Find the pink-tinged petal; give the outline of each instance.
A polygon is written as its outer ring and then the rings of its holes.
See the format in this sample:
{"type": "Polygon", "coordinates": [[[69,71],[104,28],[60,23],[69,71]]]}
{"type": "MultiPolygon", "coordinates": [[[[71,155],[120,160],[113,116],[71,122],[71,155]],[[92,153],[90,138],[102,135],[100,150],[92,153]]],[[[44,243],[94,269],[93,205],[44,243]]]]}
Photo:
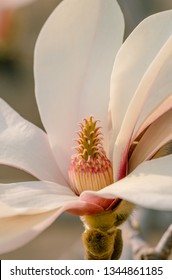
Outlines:
{"type": "Polygon", "coordinates": [[[0,3],[0,9],[11,9],[18,8],[25,5],[33,2],[35,0],[1,0],[0,3]]]}
{"type": "Polygon", "coordinates": [[[172,95],[170,95],[164,100],[158,108],[154,108],[156,109],[144,120],[143,119],[143,114],[140,118],[139,121],[136,126],[135,130],[133,134],[132,140],[133,140],[139,136],[139,134],[143,131],[152,123],[159,117],[172,108],[172,95]],[[136,127],[140,126],[139,127],[139,128],[136,127]]]}
{"type": "Polygon", "coordinates": [[[71,214],[80,216],[85,215],[93,215],[101,212],[104,211],[104,208],[100,205],[97,203],[93,201],[84,201],[80,200],[76,202],[74,202],[76,201],[67,203],[64,207],[61,208],[61,211],[65,211],[71,213],[71,214]]]}
{"type": "Polygon", "coordinates": [[[124,24],[121,11],[116,1],[112,0],[105,1],[103,0],[72,0],[74,1],[66,0],[60,4],[50,17],[44,26],[39,36],[36,44],[34,69],[35,75],[36,93],[36,97],[41,116],[42,121],[49,136],[54,153],[58,164],[61,170],[66,177],[72,151],[74,133],[78,128],[78,122],[82,121],[83,117],[88,117],[92,114],[98,119],[102,120],[101,124],[106,136],[107,128],[107,114],[109,98],[110,77],[116,53],[122,42],[124,24]]]}
{"type": "Polygon", "coordinates": [[[168,39],[172,33],[172,10],[169,10],[153,15],[142,21],[130,35],[126,40],[120,49],[117,55],[114,65],[111,82],[111,94],[110,105],[112,116],[112,121],[114,132],[114,142],[118,135],[125,115],[129,105],[134,95],[143,76],[150,65],[168,39]]]}
{"type": "Polygon", "coordinates": [[[37,178],[41,180],[47,180],[60,183],[65,184],[64,180],[62,175],[61,175],[49,145],[47,134],[39,128],[24,119],[16,112],[4,101],[0,98],[0,163],[18,168],[30,173],[37,178]]]}
{"type": "Polygon", "coordinates": [[[114,199],[108,199],[101,197],[93,195],[89,193],[88,194],[86,190],[85,192],[81,193],[80,198],[81,201],[85,201],[101,206],[104,210],[110,207],[110,206],[114,201],[114,199]]]}
{"type": "Polygon", "coordinates": [[[131,173],[127,177],[97,192],[87,192],[91,194],[89,195],[94,195],[110,199],[118,197],[122,198],[137,205],[148,208],[152,209],[161,210],[172,210],[172,175],[171,171],[172,161],[172,155],[171,155],[160,158],[146,161],[141,164],[131,173]]]}
{"type": "Polygon", "coordinates": [[[68,187],[64,187],[54,183],[42,181],[37,181],[33,182],[21,182],[9,184],[0,184],[0,218],[3,218],[18,215],[24,215],[37,214],[45,212],[59,208],[64,206],[72,202],[73,204],[73,201],[76,205],[79,199],[68,187]]]}
{"type": "Polygon", "coordinates": [[[5,253],[16,249],[26,244],[33,239],[38,235],[44,230],[51,225],[60,214],[62,210],[54,210],[46,213],[39,214],[35,215],[17,216],[13,217],[5,218],[0,219],[0,253],[5,253]]]}
{"type": "Polygon", "coordinates": [[[122,158],[126,159],[124,155],[129,147],[131,137],[140,115],[143,112],[152,112],[166,100],[170,95],[171,97],[172,87],[171,73],[172,69],[172,55],[171,57],[172,49],[172,35],[164,45],[155,58],[145,73],[136,91],[134,96],[129,105],[118,136],[115,144],[114,151],[114,155],[115,165],[114,174],[115,178],[119,178],[120,168],[121,170],[121,165],[123,166],[122,158]]]}
{"type": "Polygon", "coordinates": [[[153,157],[154,154],[163,146],[171,140],[172,140],[172,109],[170,109],[170,110],[156,120],[147,130],[137,145],[130,158],[129,163],[128,171],[129,173],[135,169],[140,163],[153,157]]]}

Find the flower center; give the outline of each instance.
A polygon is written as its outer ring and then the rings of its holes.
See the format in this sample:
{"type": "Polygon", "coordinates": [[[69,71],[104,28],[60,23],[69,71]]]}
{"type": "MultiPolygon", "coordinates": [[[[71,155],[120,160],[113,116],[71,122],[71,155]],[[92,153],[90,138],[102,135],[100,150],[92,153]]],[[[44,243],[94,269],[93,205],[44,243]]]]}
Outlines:
{"type": "Polygon", "coordinates": [[[113,183],[113,176],[112,165],[106,156],[103,146],[102,142],[103,138],[101,131],[101,127],[97,126],[98,121],[94,121],[92,116],[88,119],[84,119],[82,124],[80,122],[80,131],[77,132],[78,138],[74,140],[77,142],[77,146],[75,147],[76,153],[72,158],[68,171],[71,187],[76,194],[78,195],[82,192],[86,190],[92,190],[96,191],[101,189],[113,183]]]}

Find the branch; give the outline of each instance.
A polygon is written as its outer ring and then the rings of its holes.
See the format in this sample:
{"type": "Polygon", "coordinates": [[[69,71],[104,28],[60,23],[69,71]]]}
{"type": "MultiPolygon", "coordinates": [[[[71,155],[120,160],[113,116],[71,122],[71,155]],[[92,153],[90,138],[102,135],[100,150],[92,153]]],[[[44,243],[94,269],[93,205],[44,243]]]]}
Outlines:
{"type": "Polygon", "coordinates": [[[172,251],[172,224],[170,225],[161,238],[157,245],[158,246],[153,247],[149,246],[149,244],[145,241],[144,241],[140,235],[140,229],[138,223],[132,218],[131,217],[128,221],[129,227],[129,238],[133,253],[133,255],[134,259],[145,260],[167,260],[169,257],[172,251]]]}

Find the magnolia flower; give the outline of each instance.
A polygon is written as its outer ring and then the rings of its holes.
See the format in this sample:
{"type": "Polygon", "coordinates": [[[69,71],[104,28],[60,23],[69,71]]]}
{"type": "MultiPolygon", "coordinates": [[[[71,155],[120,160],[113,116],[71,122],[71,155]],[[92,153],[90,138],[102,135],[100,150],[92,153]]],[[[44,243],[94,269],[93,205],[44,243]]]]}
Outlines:
{"type": "MultiPolygon", "coordinates": [[[[162,210],[172,210],[172,180],[171,173],[172,155],[155,158],[162,148],[169,144],[172,139],[172,81],[171,77],[172,67],[172,11],[166,11],[152,16],[146,19],[138,26],[121,46],[123,37],[124,25],[122,13],[116,1],[112,0],[105,1],[101,0],[64,0],[55,10],[45,24],[38,38],[35,49],[34,66],[36,98],[42,121],[46,132],[25,120],[2,100],[0,102],[0,163],[22,169],[36,177],[34,182],[21,182],[9,184],[0,184],[0,252],[7,252],[23,245],[31,240],[51,224],[62,212],[67,211],[80,216],[94,217],[106,213],[110,210],[118,217],[125,217],[132,207],[132,203],[145,207],[162,210]],[[87,186],[86,190],[74,189],[68,175],[75,176],[78,169],[72,169],[73,174],[70,174],[73,141],[78,124],[83,118],[87,118],[81,126],[77,150],[90,142],[91,137],[94,133],[94,143],[100,157],[99,165],[103,167],[101,155],[105,155],[105,161],[111,160],[113,168],[113,180],[106,186],[100,186],[94,172],[83,168],[82,173],[87,186]],[[96,125],[96,120],[101,120],[103,141],[96,125]],[[87,180],[89,176],[95,184],[89,185],[87,180]]],[[[80,149],[80,156],[84,155],[84,150],[80,149]]],[[[100,168],[100,176],[105,172],[100,168]]]]}
{"type": "Polygon", "coordinates": [[[5,9],[13,9],[18,8],[34,1],[35,0],[1,0],[0,3],[0,10],[5,9]]]}
{"type": "Polygon", "coordinates": [[[8,50],[10,44],[9,40],[11,36],[11,30],[13,30],[14,21],[13,23],[14,10],[30,3],[31,2],[35,1],[33,0],[1,0],[0,3],[0,46],[1,52],[7,51],[7,48],[8,50]]]}

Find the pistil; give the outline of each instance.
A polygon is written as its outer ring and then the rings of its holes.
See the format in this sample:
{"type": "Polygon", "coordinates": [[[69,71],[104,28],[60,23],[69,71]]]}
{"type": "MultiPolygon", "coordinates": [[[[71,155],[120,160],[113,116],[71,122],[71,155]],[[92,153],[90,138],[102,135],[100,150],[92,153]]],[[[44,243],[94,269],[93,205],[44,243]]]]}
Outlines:
{"type": "Polygon", "coordinates": [[[78,138],[75,140],[77,144],[75,148],[76,152],[73,156],[68,171],[71,187],[75,193],[79,195],[82,192],[86,190],[92,190],[97,191],[113,183],[113,176],[112,165],[107,157],[103,147],[103,137],[100,126],[97,126],[98,121],[94,121],[92,116],[88,119],[84,119],[83,123],[80,123],[80,131],[77,132],[78,138]]]}

